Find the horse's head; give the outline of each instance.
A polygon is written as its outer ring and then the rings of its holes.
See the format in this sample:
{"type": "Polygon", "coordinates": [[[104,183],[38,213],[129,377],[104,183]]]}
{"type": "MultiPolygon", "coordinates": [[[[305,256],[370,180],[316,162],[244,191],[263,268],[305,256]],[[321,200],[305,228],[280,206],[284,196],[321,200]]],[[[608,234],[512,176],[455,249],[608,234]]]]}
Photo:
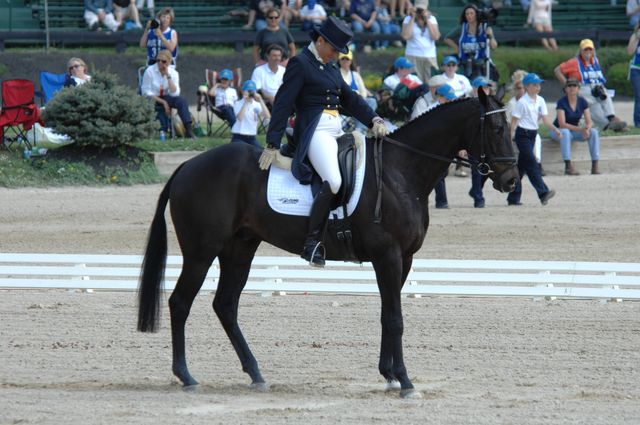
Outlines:
{"type": "Polygon", "coordinates": [[[494,188],[502,192],[510,192],[514,190],[519,178],[514,147],[511,141],[509,124],[508,124],[503,106],[494,98],[485,94],[483,90],[478,91],[480,106],[480,131],[478,137],[471,146],[471,156],[478,162],[473,164],[483,176],[491,178],[494,188]]]}

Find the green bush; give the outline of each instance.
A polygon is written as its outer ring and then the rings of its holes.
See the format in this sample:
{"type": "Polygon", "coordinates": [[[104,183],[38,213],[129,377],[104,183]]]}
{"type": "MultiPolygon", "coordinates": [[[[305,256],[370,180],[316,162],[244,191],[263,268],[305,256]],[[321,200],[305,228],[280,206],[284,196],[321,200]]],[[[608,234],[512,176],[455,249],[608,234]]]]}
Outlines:
{"type": "Polygon", "coordinates": [[[117,84],[117,78],[114,74],[100,73],[95,73],[91,82],[77,87],[72,87],[61,90],[48,104],[43,113],[43,118],[48,127],[52,127],[59,133],[68,135],[80,146],[113,147],[138,141],[149,137],[159,126],[155,119],[155,110],[153,104],[146,98],[138,95],[130,88],[117,84]]]}

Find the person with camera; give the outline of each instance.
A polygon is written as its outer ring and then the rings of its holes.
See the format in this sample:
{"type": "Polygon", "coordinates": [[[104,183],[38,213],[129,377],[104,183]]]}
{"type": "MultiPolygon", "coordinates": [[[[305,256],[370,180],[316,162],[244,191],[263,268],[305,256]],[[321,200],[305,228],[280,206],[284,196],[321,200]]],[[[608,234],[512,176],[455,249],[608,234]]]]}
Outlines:
{"type": "Polygon", "coordinates": [[[498,81],[495,69],[492,65],[490,58],[490,49],[496,49],[498,45],[489,22],[495,17],[495,10],[480,10],[473,4],[467,4],[462,11],[460,18],[460,26],[445,36],[445,44],[454,49],[460,60],[459,63],[463,73],[468,79],[474,79],[478,76],[484,76],[493,81],[498,81]]]}
{"type": "Polygon", "coordinates": [[[569,78],[577,80],[582,83],[579,91],[579,95],[586,99],[589,104],[593,121],[603,130],[610,129],[616,131],[624,131],[628,125],[616,116],[611,96],[608,95],[605,85],[606,80],[596,55],[593,41],[589,39],[584,39],[580,42],[578,55],[560,64],[553,70],[556,77],[564,86],[569,78]]]}
{"type": "Polygon", "coordinates": [[[290,60],[285,73],[283,83],[276,96],[266,139],[267,145],[259,160],[260,169],[267,170],[275,158],[291,115],[296,114],[293,137],[284,151],[293,156],[291,171],[294,177],[303,184],[317,183],[309,220],[307,237],[303,245],[301,256],[315,266],[321,267],[325,265],[324,250],[322,243],[323,231],[334,197],[338,192],[342,183],[337,157],[338,147],[337,139],[344,134],[339,109],[345,110],[359,121],[368,125],[374,136],[381,138],[389,133],[383,121],[367,104],[363,97],[350,88],[341,76],[339,68],[335,63],[338,53],[346,54],[353,34],[347,23],[331,15],[320,27],[313,30],[311,34],[312,41],[290,60]]]}
{"type": "Polygon", "coordinates": [[[175,18],[174,12],[172,8],[168,7],[160,10],[156,18],[148,21],[145,30],[142,35],[139,43],[140,47],[147,49],[147,65],[152,65],[156,63],[158,53],[163,50],[169,51],[173,59],[173,65],[175,67],[178,53],[178,35],[176,31],[170,27],[175,18]]]}
{"type": "Polygon", "coordinates": [[[256,92],[256,84],[251,80],[246,80],[242,86],[242,98],[234,103],[234,111],[236,116],[236,120],[231,129],[232,136],[231,143],[246,143],[257,147],[262,148],[256,137],[260,120],[264,121],[270,119],[271,115],[261,95],[256,92]]]}
{"type": "Polygon", "coordinates": [[[627,49],[628,54],[633,55],[630,65],[629,76],[634,92],[634,110],[633,115],[634,125],[636,128],[640,128],[640,22],[636,24],[633,32],[630,37],[628,42],[627,49]]]}
{"type": "Polygon", "coordinates": [[[575,140],[580,141],[588,141],[589,149],[592,162],[591,174],[600,174],[598,165],[600,141],[597,129],[592,128],[593,124],[590,115],[588,102],[582,97],[578,95],[580,83],[578,80],[568,78],[564,88],[565,96],[558,100],[556,107],[557,117],[553,124],[560,129],[560,135],[551,134],[552,139],[560,142],[562,155],[565,165],[564,175],[576,176],[580,174],[573,166],[571,160],[571,142],[575,140]],[[585,125],[581,127],[580,122],[583,117],[585,125]]]}
{"type": "Polygon", "coordinates": [[[436,48],[436,42],[441,36],[436,18],[428,9],[429,5],[428,0],[416,0],[415,4],[415,8],[409,5],[409,15],[404,18],[402,25],[401,36],[406,42],[405,56],[415,64],[415,69],[418,76],[422,81],[428,81],[431,76],[431,68],[438,68],[436,48]]]}
{"type": "MultiPolygon", "coordinates": [[[[143,75],[141,89],[141,94],[150,98],[156,102],[156,110],[159,109],[165,113],[167,117],[171,117],[171,108],[177,109],[178,115],[185,127],[186,138],[196,139],[192,129],[192,121],[187,102],[184,97],[180,96],[180,88],[179,75],[175,68],[170,66],[172,59],[171,53],[167,50],[163,50],[158,53],[156,63],[146,69],[143,75]]],[[[167,128],[161,129],[166,132],[167,128]]]]}

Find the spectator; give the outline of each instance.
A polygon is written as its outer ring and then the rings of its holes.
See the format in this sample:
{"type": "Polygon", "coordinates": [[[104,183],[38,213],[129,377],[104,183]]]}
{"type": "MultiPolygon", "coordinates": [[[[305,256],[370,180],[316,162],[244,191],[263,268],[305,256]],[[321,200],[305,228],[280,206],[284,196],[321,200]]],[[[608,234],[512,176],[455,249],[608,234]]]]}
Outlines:
{"type": "Polygon", "coordinates": [[[320,26],[327,18],[327,14],[323,6],[314,0],[307,0],[303,6],[300,11],[301,28],[303,31],[307,31],[311,30],[315,26],[320,26]]]}
{"type": "MultiPolygon", "coordinates": [[[[361,33],[366,30],[374,34],[379,34],[381,30],[377,20],[377,14],[374,0],[352,0],[350,6],[351,25],[354,33],[361,33]]],[[[374,41],[373,46],[377,48],[381,43],[378,41],[374,41]]],[[[370,48],[370,47],[365,49],[366,53],[370,48]]]]}
{"type": "Polygon", "coordinates": [[[410,118],[411,121],[424,113],[430,109],[433,104],[437,103],[436,94],[435,92],[437,88],[447,83],[446,76],[439,74],[434,76],[429,79],[428,84],[429,91],[417,99],[413,106],[410,118]]]}
{"type": "Polygon", "coordinates": [[[627,0],[626,9],[626,14],[629,18],[629,22],[630,26],[635,28],[640,21],[640,0],[627,0]]]}
{"type": "Polygon", "coordinates": [[[300,13],[302,6],[302,0],[288,0],[288,1],[283,8],[282,12],[283,16],[284,27],[289,28],[292,21],[300,20],[300,13]]]}
{"type": "MultiPolygon", "coordinates": [[[[364,82],[359,72],[357,72],[353,57],[353,51],[349,50],[347,54],[340,53],[339,55],[340,71],[343,79],[352,90],[355,91],[362,96],[365,101],[370,108],[375,111],[377,108],[377,102],[376,100],[366,87],[364,82]]],[[[366,132],[367,126],[359,121],[356,121],[356,129],[366,132]]]]}
{"type": "Polygon", "coordinates": [[[640,43],[640,22],[635,25],[634,31],[630,37],[627,47],[628,54],[633,55],[630,65],[629,77],[634,91],[634,111],[633,115],[634,125],[636,128],[640,128],[640,43]]]}
{"type": "Polygon", "coordinates": [[[401,82],[408,86],[411,89],[424,84],[420,78],[411,73],[414,67],[413,63],[403,56],[400,56],[394,63],[395,72],[386,77],[383,81],[384,85],[393,91],[401,82]]]}
{"type": "MultiPolygon", "coordinates": [[[[553,31],[551,18],[552,0],[533,0],[530,4],[527,22],[528,24],[532,25],[537,32],[551,32],[553,31]]],[[[553,37],[548,38],[542,37],[541,40],[542,45],[549,51],[557,51],[558,47],[556,41],[553,37]]]]}
{"type": "Polygon", "coordinates": [[[236,120],[236,115],[234,111],[234,105],[238,98],[238,94],[236,88],[232,87],[233,73],[230,69],[224,69],[219,73],[220,82],[214,81],[213,87],[209,88],[208,95],[214,98],[214,107],[219,110],[224,120],[228,122],[232,127],[236,120]]]}
{"type": "MultiPolygon", "coordinates": [[[[157,55],[155,64],[148,67],[145,71],[142,79],[141,94],[152,99],[156,102],[156,110],[160,111],[164,111],[167,117],[171,117],[171,108],[177,109],[178,114],[185,127],[186,137],[188,138],[195,139],[192,129],[192,121],[187,102],[180,94],[180,90],[179,75],[175,68],[170,66],[172,59],[171,53],[167,50],[161,50],[157,55]]],[[[168,128],[161,129],[166,132],[168,128]]]]}
{"type": "Polygon", "coordinates": [[[565,175],[577,176],[579,173],[573,166],[571,162],[571,142],[575,140],[580,141],[588,140],[590,154],[592,161],[591,174],[600,174],[598,165],[600,141],[597,129],[592,128],[593,124],[590,115],[588,102],[582,97],[578,95],[580,84],[578,80],[571,79],[567,79],[564,90],[566,95],[558,100],[556,108],[557,117],[553,124],[560,129],[560,136],[550,135],[554,140],[560,141],[562,156],[565,163],[565,175]],[[585,125],[581,127],[580,122],[583,117],[585,125]]]}
{"type": "Polygon", "coordinates": [[[280,27],[279,22],[281,15],[279,9],[270,9],[267,14],[268,23],[265,28],[257,32],[253,47],[253,59],[257,66],[267,62],[267,48],[274,44],[280,46],[283,50],[283,65],[286,65],[288,58],[296,55],[296,47],[293,38],[287,29],[280,27]]]}
{"type": "Polygon", "coordinates": [[[595,48],[593,42],[589,39],[583,39],[580,43],[579,51],[576,57],[569,59],[558,66],[554,69],[554,73],[558,80],[565,85],[568,78],[575,79],[581,82],[581,86],[579,91],[579,95],[585,98],[589,104],[592,118],[597,125],[604,130],[610,129],[616,131],[625,131],[627,124],[615,116],[615,111],[611,97],[607,92],[605,85],[606,80],[604,76],[598,60],[595,54],[595,48]]]}
{"type": "Polygon", "coordinates": [[[442,63],[442,70],[447,79],[447,83],[454,89],[457,97],[470,96],[473,90],[469,79],[463,75],[457,73],[458,69],[458,60],[456,56],[450,55],[444,57],[442,63]]]}
{"type": "Polygon", "coordinates": [[[560,132],[548,118],[546,102],[539,94],[543,80],[535,73],[529,73],[524,77],[523,82],[526,92],[517,102],[511,118],[511,125],[512,137],[518,147],[519,153],[517,160],[520,178],[514,191],[510,193],[507,198],[508,205],[521,205],[522,179],[526,173],[542,204],[546,205],[551,198],[555,195],[555,191],[549,189],[542,178],[540,168],[536,162],[533,153],[533,147],[538,128],[538,121],[540,120],[559,137],[560,132]]]}
{"type": "Polygon", "coordinates": [[[135,0],[113,0],[115,18],[118,23],[119,27],[123,26],[125,29],[129,29],[124,21],[129,17],[133,22],[133,27],[136,28],[141,29],[142,25],[139,18],[139,15],[135,0]]]}
{"type": "Polygon", "coordinates": [[[273,104],[276,94],[282,84],[285,68],[281,63],[283,55],[283,50],[281,46],[273,44],[267,48],[267,62],[255,68],[250,79],[255,83],[257,91],[261,94],[263,99],[268,106],[273,104]]]}
{"type": "Polygon", "coordinates": [[[86,75],[87,69],[86,63],[81,59],[76,57],[72,57],[68,62],[67,68],[69,72],[65,81],[64,87],[74,86],[78,86],[82,85],[91,81],[91,76],[87,74],[86,75]]]}
{"type": "MultiPolygon", "coordinates": [[[[401,30],[399,25],[393,21],[387,9],[387,4],[388,0],[373,0],[376,7],[378,25],[380,26],[381,32],[382,34],[391,35],[400,34],[401,30]]],[[[391,41],[388,40],[382,40],[379,47],[384,49],[388,47],[391,41]]],[[[403,46],[399,40],[395,40],[393,44],[400,43],[399,47],[403,46]]]]}
{"type": "Polygon", "coordinates": [[[497,49],[497,41],[493,35],[493,31],[487,22],[479,21],[478,16],[478,8],[473,4],[466,4],[460,17],[460,27],[447,34],[445,40],[445,44],[455,49],[456,53],[459,57],[461,66],[463,73],[467,78],[472,79],[480,75],[484,75],[495,82],[499,80],[493,69],[490,59],[490,49],[497,49]],[[489,66],[489,73],[487,69],[489,66]]]}
{"type": "Polygon", "coordinates": [[[267,27],[267,15],[271,9],[277,9],[279,14],[279,15],[283,14],[286,7],[286,4],[281,1],[283,0],[251,0],[249,4],[249,15],[247,24],[243,26],[243,29],[252,29],[255,22],[255,30],[259,31],[267,27]]]}
{"type": "Polygon", "coordinates": [[[248,80],[243,83],[242,90],[242,98],[234,103],[234,111],[237,119],[231,129],[232,135],[231,143],[238,142],[243,142],[262,148],[256,137],[260,120],[269,120],[271,116],[269,110],[266,106],[260,94],[256,92],[256,85],[252,80],[248,80]]]}
{"type": "Polygon", "coordinates": [[[136,7],[139,12],[139,13],[143,11],[144,5],[146,2],[147,12],[149,17],[151,17],[155,16],[155,9],[154,0],[136,0],[136,7]]]}
{"type": "Polygon", "coordinates": [[[99,30],[100,24],[102,24],[107,27],[108,30],[112,32],[116,32],[119,26],[113,14],[113,5],[112,0],[84,0],[84,18],[87,25],[91,31],[99,30]]]}
{"type": "Polygon", "coordinates": [[[172,64],[175,68],[178,54],[178,35],[176,31],[170,27],[175,18],[174,12],[172,8],[162,8],[158,14],[156,19],[149,20],[139,42],[140,47],[147,49],[147,64],[152,66],[155,62],[160,51],[166,50],[171,53],[173,60],[172,64]]]}
{"type": "Polygon", "coordinates": [[[428,9],[429,4],[427,0],[416,0],[416,5],[415,10],[408,1],[409,15],[403,18],[401,36],[406,42],[406,48],[405,53],[408,59],[416,64],[416,72],[419,78],[426,82],[430,78],[431,74],[431,68],[438,68],[437,63],[437,56],[435,43],[441,36],[436,18],[431,13],[428,9]]]}

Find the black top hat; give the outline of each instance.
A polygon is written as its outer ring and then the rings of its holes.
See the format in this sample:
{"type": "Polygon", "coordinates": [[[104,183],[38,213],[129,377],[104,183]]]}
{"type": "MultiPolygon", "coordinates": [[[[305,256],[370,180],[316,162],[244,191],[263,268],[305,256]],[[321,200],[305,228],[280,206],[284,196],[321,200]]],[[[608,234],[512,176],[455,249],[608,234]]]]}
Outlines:
{"type": "Polygon", "coordinates": [[[314,29],[315,32],[321,36],[339,52],[345,54],[349,52],[348,44],[353,36],[353,33],[345,22],[331,15],[323,24],[321,27],[314,29]]]}

